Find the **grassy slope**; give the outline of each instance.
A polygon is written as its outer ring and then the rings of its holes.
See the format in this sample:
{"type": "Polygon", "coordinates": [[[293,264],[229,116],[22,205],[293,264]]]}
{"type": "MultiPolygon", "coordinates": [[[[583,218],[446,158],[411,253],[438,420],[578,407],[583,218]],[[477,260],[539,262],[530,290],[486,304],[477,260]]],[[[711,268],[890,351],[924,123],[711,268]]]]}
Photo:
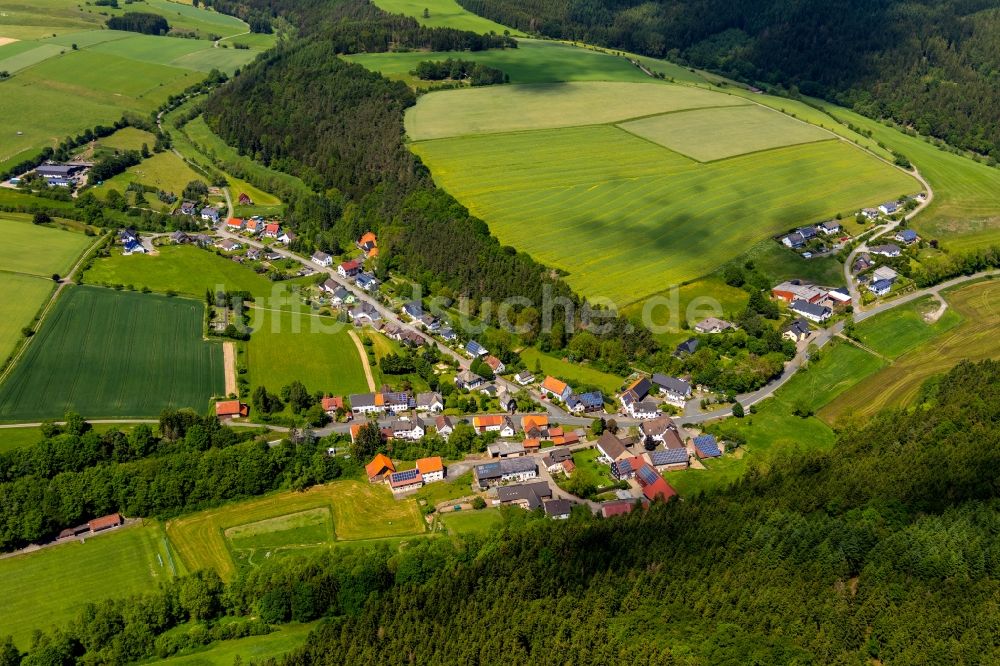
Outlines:
{"type": "Polygon", "coordinates": [[[585,296],[604,295],[626,304],[675,284],[714,272],[717,267],[743,253],[747,247],[785,229],[913,190],[915,182],[909,177],[839,140],[790,147],[703,165],[610,126],[595,126],[420,142],[412,146],[433,171],[438,182],[486,222],[502,242],[529,252],[538,260],[568,271],[567,282],[585,296]]]}
{"type": "Polygon", "coordinates": [[[357,481],[338,481],[301,492],[282,492],[265,497],[236,503],[171,520],[166,527],[171,543],[188,569],[213,568],[227,581],[237,572],[222,531],[229,528],[319,507],[330,507],[337,541],[353,541],[423,534],[424,526],[416,505],[412,500],[396,501],[385,487],[357,481]]]}
{"type": "Polygon", "coordinates": [[[76,233],[50,227],[31,224],[27,216],[12,214],[0,214],[0,235],[3,239],[0,249],[0,270],[34,275],[48,278],[54,273],[65,274],[93,240],[82,233],[76,233]]]}
{"type": "Polygon", "coordinates": [[[55,285],[49,280],[36,277],[0,272],[0,293],[6,294],[0,312],[0,361],[6,359],[22,336],[22,328],[28,325],[50,295],[55,285]]]}
{"type": "Polygon", "coordinates": [[[71,408],[87,417],[131,417],[154,416],[167,407],[189,407],[199,411],[207,410],[210,397],[223,392],[222,351],[220,345],[205,343],[202,338],[203,304],[195,301],[82,286],[69,288],[61,297],[23,358],[0,388],[0,420],[30,420],[59,417],[71,408]]]}
{"type": "Polygon", "coordinates": [[[216,642],[206,649],[197,652],[149,663],[167,666],[231,666],[238,655],[245,663],[249,660],[261,660],[278,657],[304,644],[307,637],[316,624],[288,624],[277,626],[274,632],[266,635],[216,642]]]}
{"type": "MultiPolygon", "coordinates": [[[[481,17],[466,10],[453,0],[377,0],[374,4],[387,12],[406,15],[415,17],[421,24],[432,27],[444,27],[475,32],[482,34],[493,32],[501,34],[508,30],[505,26],[481,17]],[[428,12],[428,17],[424,17],[425,8],[428,12]]],[[[521,34],[517,31],[511,30],[511,34],[521,34]]]]}
{"type": "Polygon", "coordinates": [[[282,288],[284,283],[273,283],[248,269],[209,251],[190,246],[162,246],[157,256],[141,255],[125,257],[116,251],[109,257],[96,260],[93,265],[84,275],[87,283],[132,284],[139,290],[144,286],[161,293],[173,288],[178,293],[203,298],[206,290],[247,290],[257,297],[270,296],[274,287],[282,288]]]}
{"type": "Polygon", "coordinates": [[[985,281],[956,287],[943,294],[947,301],[963,320],[960,325],[952,326],[895,359],[894,363],[825,407],[818,414],[830,423],[843,416],[866,417],[884,408],[906,404],[916,396],[923,382],[930,377],[944,372],[961,360],[978,360],[1000,357],[996,341],[997,332],[1000,328],[1000,281],[985,281]]]}
{"type": "Polygon", "coordinates": [[[557,377],[575,387],[583,384],[596,386],[602,390],[606,397],[610,397],[621,388],[623,382],[621,378],[581,364],[564,360],[544,353],[532,347],[523,350],[520,354],[523,361],[529,370],[534,370],[536,361],[540,362],[543,373],[557,377]]]}
{"type": "MultiPolygon", "coordinates": [[[[104,197],[110,189],[115,189],[120,193],[124,193],[129,183],[134,182],[150,185],[167,192],[171,192],[180,197],[187,184],[195,180],[206,181],[205,177],[191,169],[184,161],[171,151],[165,151],[153,155],[149,158],[104,182],[93,190],[97,196],[104,197]]],[[[151,193],[145,196],[152,206],[160,204],[155,195],[151,193]]]]}
{"type": "Polygon", "coordinates": [[[753,105],[738,107],[705,109],[660,115],[623,123],[619,127],[631,133],[702,162],[713,161],[747,153],[803,143],[827,140],[830,134],[812,125],[797,121],[787,116],[760,106],[753,105]]]}
{"type": "Polygon", "coordinates": [[[408,135],[413,141],[472,135],[590,125],[615,122],[653,114],[717,106],[746,105],[745,101],[732,96],[715,94],[698,88],[677,85],[607,81],[576,81],[566,83],[484,87],[434,92],[420,97],[416,106],[407,112],[405,122],[408,135]]]}
{"type": "Polygon", "coordinates": [[[151,149],[155,142],[155,135],[147,131],[131,127],[126,127],[109,136],[98,140],[96,144],[95,148],[100,149],[100,148],[117,150],[140,150],[144,143],[151,149]]]}
{"type": "Polygon", "coordinates": [[[613,81],[650,82],[649,78],[625,59],[586,49],[556,42],[519,39],[517,49],[491,50],[472,53],[437,52],[376,53],[347,56],[346,59],[357,62],[394,80],[401,80],[411,85],[428,86],[429,82],[421,81],[410,74],[419,62],[427,60],[442,60],[450,57],[471,60],[500,69],[509,75],[511,82],[521,84],[578,81],[613,81]]]}
{"type": "Polygon", "coordinates": [[[912,226],[925,237],[939,239],[951,249],[963,251],[994,245],[1000,242],[1000,199],[995,195],[1000,189],[1000,170],[980,164],[970,159],[941,150],[919,138],[911,137],[868,118],[841,108],[823,104],[835,117],[872,131],[875,138],[904,154],[930,183],[935,195],[932,204],[914,220],[912,226]]]}
{"type": "Polygon", "coordinates": [[[961,323],[963,317],[953,308],[948,308],[936,322],[930,324],[924,320],[924,315],[936,311],[939,305],[937,300],[929,296],[900,306],[865,321],[857,325],[857,332],[860,339],[864,344],[887,357],[894,359],[918,347],[961,323]]]}
{"type": "Polygon", "coordinates": [[[273,392],[295,380],[302,381],[310,391],[322,391],[337,395],[366,392],[368,388],[361,362],[354,343],[349,334],[349,325],[341,324],[334,319],[304,313],[300,316],[289,312],[279,313],[256,308],[253,312],[253,333],[247,347],[246,357],[252,386],[265,385],[273,392]]]}
{"type": "Polygon", "coordinates": [[[84,543],[72,542],[17,557],[0,560],[0,585],[4,591],[4,601],[0,606],[0,626],[5,634],[12,634],[19,647],[27,650],[32,630],[64,625],[88,602],[147,591],[173,574],[160,529],[154,523],[147,526],[133,526],[89,539],[84,543]]]}
{"type": "Polygon", "coordinates": [[[725,423],[725,428],[738,430],[746,437],[747,443],[743,450],[735,455],[729,454],[720,459],[705,461],[706,470],[691,470],[666,473],[666,479],[684,496],[704,490],[725,486],[742,476],[750,464],[767,465],[772,463],[776,456],[794,452],[799,449],[826,448],[833,446],[834,436],[829,427],[818,418],[812,417],[804,419],[791,414],[795,404],[801,400],[814,409],[818,409],[836,396],[839,392],[847,390],[879,370],[883,363],[880,359],[846,342],[836,341],[824,349],[820,360],[812,364],[808,370],[799,372],[770,399],[760,404],[757,413],[742,419],[730,418],[725,423]]]}
{"type": "Polygon", "coordinates": [[[503,523],[503,517],[498,509],[485,509],[477,511],[462,511],[441,513],[440,518],[451,533],[464,533],[486,535],[495,532],[503,523]]]}

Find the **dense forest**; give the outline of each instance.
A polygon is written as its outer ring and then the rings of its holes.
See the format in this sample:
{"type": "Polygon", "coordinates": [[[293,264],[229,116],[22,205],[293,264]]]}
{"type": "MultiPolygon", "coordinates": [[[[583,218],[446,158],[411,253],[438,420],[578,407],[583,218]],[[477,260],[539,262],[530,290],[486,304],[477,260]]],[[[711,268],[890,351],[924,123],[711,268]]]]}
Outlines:
{"type": "Polygon", "coordinates": [[[525,31],[557,38],[576,39],[715,70],[745,81],[777,85],[835,101],[873,117],[889,117],[949,143],[1000,159],[1000,86],[996,83],[1000,65],[1000,0],[806,0],[798,3],[787,0],[642,0],[460,0],[460,4],[476,13],[525,31]]]}
{"type": "Polygon", "coordinates": [[[183,578],[141,597],[91,604],[67,629],[40,637],[23,663],[121,663],[201,644],[224,632],[259,633],[269,624],[326,618],[303,647],[282,660],[286,666],[321,664],[686,664],[990,664],[999,662],[1000,582],[1000,362],[965,363],[925,385],[911,408],[883,412],[867,423],[846,423],[833,450],[815,451],[808,446],[753,469],[732,487],[605,520],[580,511],[564,522],[516,509],[505,511],[503,527],[488,535],[414,541],[405,548],[337,549],[309,556],[281,558],[244,571],[226,586],[211,572],[183,578]]]}

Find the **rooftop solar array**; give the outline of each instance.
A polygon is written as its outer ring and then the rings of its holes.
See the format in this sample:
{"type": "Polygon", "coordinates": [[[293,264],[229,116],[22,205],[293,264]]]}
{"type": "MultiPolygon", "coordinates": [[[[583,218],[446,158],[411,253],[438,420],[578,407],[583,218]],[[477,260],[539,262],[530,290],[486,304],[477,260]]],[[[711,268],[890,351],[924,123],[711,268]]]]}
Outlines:
{"type": "Polygon", "coordinates": [[[654,451],[651,456],[652,463],[656,466],[675,464],[687,462],[689,456],[685,448],[673,448],[671,449],[654,451]]]}
{"type": "Polygon", "coordinates": [[[721,456],[722,454],[714,436],[710,435],[703,435],[695,438],[694,443],[698,451],[703,455],[709,457],[721,456]]]}
{"type": "Polygon", "coordinates": [[[394,473],[390,476],[391,482],[399,482],[413,480],[419,477],[419,470],[414,469],[394,473]]]}
{"type": "Polygon", "coordinates": [[[660,475],[653,469],[647,466],[644,466],[637,470],[637,475],[640,481],[645,485],[652,485],[661,479],[660,475]]]}

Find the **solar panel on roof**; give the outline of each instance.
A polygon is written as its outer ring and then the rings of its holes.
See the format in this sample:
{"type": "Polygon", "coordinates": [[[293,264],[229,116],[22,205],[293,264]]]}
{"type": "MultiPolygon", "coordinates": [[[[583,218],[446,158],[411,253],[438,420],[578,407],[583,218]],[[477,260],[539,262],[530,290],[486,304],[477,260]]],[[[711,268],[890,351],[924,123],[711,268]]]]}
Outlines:
{"type": "Polygon", "coordinates": [[[687,461],[688,455],[686,450],[682,448],[674,448],[676,449],[659,450],[654,452],[652,456],[654,465],[664,465],[680,463],[687,461]]]}
{"type": "Polygon", "coordinates": [[[659,480],[660,476],[656,471],[648,467],[642,467],[636,472],[642,482],[649,486],[659,480]]]}
{"type": "Polygon", "coordinates": [[[721,456],[722,454],[717,444],[715,437],[711,435],[702,435],[704,436],[697,437],[694,442],[696,447],[701,454],[705,456],[721,456]]]}
{"type": "Polygon", "coordinates": [[[394,473],[391,480],[396,482],[403,481],[413,480],[418,476],[419,472],[417,469],[412,469],[394,473]]]}

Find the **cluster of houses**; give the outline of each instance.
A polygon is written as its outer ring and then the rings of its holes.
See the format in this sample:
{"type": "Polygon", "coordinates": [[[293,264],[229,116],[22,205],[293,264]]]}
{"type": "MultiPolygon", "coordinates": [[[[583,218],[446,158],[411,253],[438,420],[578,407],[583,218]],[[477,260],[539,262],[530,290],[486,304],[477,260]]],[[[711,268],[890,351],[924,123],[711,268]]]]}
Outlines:
{"type": "Polygon", "coordinates": [[[787,303],[791,311],[806,319],[815,323],[821,323],[827,320],[836,312],[842,311],[851,304],[851,298],[849,292],[843,288],[831,289],[813,284],[800,280],[789,280],[781,283],[772,288],[771,296],[787,303]]]}
{"type": "Polygon", "coordinates": [[[576,394],[568,384],[552,376],[546,376],[539,386],[539,391],[543,397],[560,400],[571,412],[579,414],[585,413],[600,412],[604,410],[604,397],[601,391],[592,391],[576,394]]]}
{"type": "Polygon", "coordinates": [[[225,229],[233,233],[239,233],[252,238],[268,238],[287,245],[296,239],[294,232],[282,230],[280,223],[274,220],[269,221],[259,216],[248,218],[229,218],[225,224],[225,229]]]}
{"type": "MultiPolygon", "coordinates": [[[[818,224],[799,228],[777,238],[783,245],[794,250],[800,250],[817,240],[823,240],[842,233],[844,227],[836,220],[828,220],[818,224]]],[[[813,255],[809,252],[804,252],[802,256],[808,259],[813,255]]],[[[847,238],[840,238],[841,243],[847,238]]]]}
{"type": "Polygon", "coordinates": [[[660,414],[660,406],[653,396],[658,396],[663,402],[681,409],[692,396],[692,386],[688,381],[658,373],[650,378],[643,375],[632,381],[621,394],[619,398],[622,408],[622,413],[633,418],[645,420],[658,418],[660,414]]]}
{"type": "Polygon", "coordinates": [[[384,483],[389,487],[393,494],[405,494],[419,489],[425,484],[444,480],[446,473],[446,469],[441,458],[437,456],[418,459],[412,469],[397,471],[395,465],[389,457],[379,452],[366,466],[366,473],[370,483],[384,483]]]}

